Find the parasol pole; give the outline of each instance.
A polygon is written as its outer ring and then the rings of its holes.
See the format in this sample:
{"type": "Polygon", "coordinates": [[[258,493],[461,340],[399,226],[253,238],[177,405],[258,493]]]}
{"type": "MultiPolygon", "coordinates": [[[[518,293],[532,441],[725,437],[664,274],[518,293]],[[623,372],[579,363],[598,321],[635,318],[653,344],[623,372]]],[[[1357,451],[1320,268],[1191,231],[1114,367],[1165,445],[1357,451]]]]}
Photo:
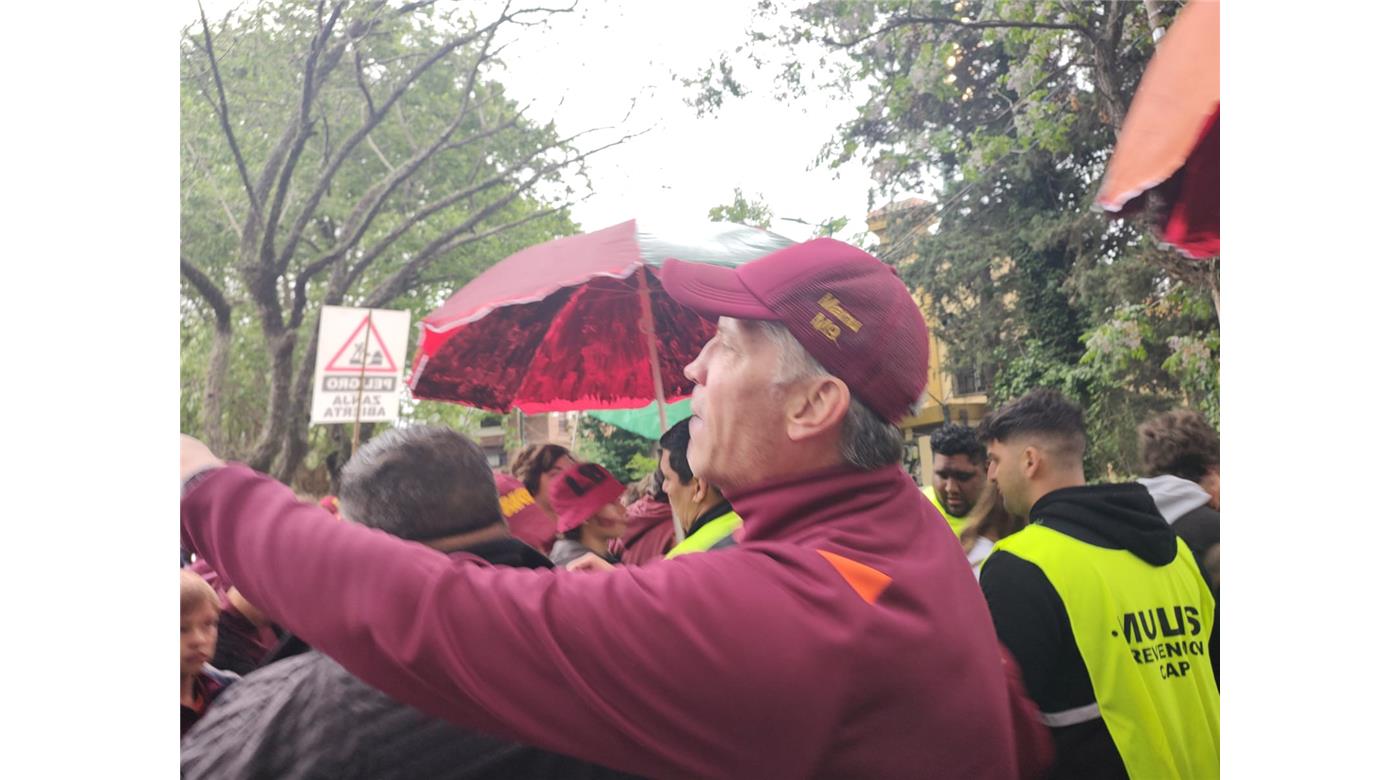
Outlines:
{"type": "Polygon", "coordinates": [[[646,275],[646,268],[644,264],[638,271],[638,291],[642,314],[640,324],[643,336],[647,341],[651,372],[658,411],[661,432],[668,430],[665,412],[664,389],[660,370],[656,331],[646,275]]]}
{"type": "MultiPolygon", "coordinates": [[[[639,299],[642,313],[640,323],[642,333],[647,342],[652,377],[658,410],[660,431],[664,434],[668,429],[665,411],[664,389],[661,376],[655,325],[646,273],[646,266],[644,265],[637,270],[639,299]]],[[[678,544],[687,536],[679,518],[673,512],[674,543],[678,544]]]]}
{"type": "Polygon", "coordinates": [[[367,312],[365,323],[365,336],[361,356],[361,367],[356,396],[352,440],[352,457],[358,448],[360,434],[360,414],[365,382],[365,373],[368,361],[368,354],[369,338],[372,328],[372,309],[367,312]]]}

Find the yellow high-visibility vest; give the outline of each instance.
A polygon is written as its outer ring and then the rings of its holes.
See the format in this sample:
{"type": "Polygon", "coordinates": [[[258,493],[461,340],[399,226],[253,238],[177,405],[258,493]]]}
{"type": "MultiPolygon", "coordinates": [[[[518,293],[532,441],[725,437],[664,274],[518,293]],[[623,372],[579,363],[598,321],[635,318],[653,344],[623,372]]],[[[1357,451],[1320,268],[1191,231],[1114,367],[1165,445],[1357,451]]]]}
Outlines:
{"type": "Polygon", "coordinates": [[[1153,566],[1127,551],[1097,547],[1036,523],[998,542],[993,551],[1006,552],[1036,565],[1045,575],[1065,605],[1075,642],[1083,657],[1097,701],[1093,705],[1059,713],[1042,713],[1043,720],[1052,727],[1103,719],[1131,778],[1219,778],[1219,693],[1212,669],[1208,646],[1214,622],[1214,600],[1187,546],[1177,538],[1177,558],[1166,566],[1153,566]]]}
{"type": "Polygon", "coordinates": [[[967,523],[966,518],[955,516],[942,506],[932,485],[921,488],[922,493],[932,502],[935,507],[948,523],[955,536],[960,538],[961,534],[967,523]]]}
{"type": "Polygon", "coordinates": [[[725,538],[729,536],[742,525],[742,520],[735,512],[731,511],[711,520],[670,550],[665,556],[667,560],[684,554],[708,551],[725,538]]]}

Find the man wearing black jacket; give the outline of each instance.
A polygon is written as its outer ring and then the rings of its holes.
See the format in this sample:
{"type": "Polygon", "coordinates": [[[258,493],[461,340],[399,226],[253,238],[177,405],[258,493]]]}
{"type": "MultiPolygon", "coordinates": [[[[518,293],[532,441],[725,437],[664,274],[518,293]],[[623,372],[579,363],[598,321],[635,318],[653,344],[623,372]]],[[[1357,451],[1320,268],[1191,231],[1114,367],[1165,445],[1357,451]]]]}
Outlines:
{"type": "Polygon", "coordinates": [[[730,504],[717,487],[704,478],[694,475],[689,464],[687,453],[690,441],[689,418],[674,424],[659,440],[660,452],[659,469],[663,477],[662,487],[665,492],[678,528],[684,535],[667,554],[667,557],[727,547],[735,545],[735,533],[741,526],[741,521],[730,504]]]}
{"type": "Polygon", "coordinates": [[[988,444],[989,479],[999,487],[1009,513],[1028,517],[1032,525],[1000,542],[983,567],[980,580],[1000,639],[1019,662],[1027,689],[1055,738],[1057,759],[1051,778],[1207,777],[1219,774],[1219,694],[1205,642],[1213,631],[1213,600],[1188,549],[1175,536],[1140,483],[1086,486],[1083,468],[1085,438],[1081,410],[1052,390],[1035,390],[985,418],[978,435],[988,444]]]}
{"type": "MultiPolygon", "coordinates": [[[[361,681],[323,653],[313,650],[262,667],[231,687],[182,741],[182,776],[193,778],[607,778],[627,775],[571,758],[459,728],[399,703],[361,681]]],[[[497,565],[525,568],[552,568],[547,557],[511,535],[501,513],[495,482],[481,449],[461,435],[443,428],[412,427],[385,432],[362,447],[342,471],[340,499],[343,517],[454,555],[471,554],[497,565]]]]}

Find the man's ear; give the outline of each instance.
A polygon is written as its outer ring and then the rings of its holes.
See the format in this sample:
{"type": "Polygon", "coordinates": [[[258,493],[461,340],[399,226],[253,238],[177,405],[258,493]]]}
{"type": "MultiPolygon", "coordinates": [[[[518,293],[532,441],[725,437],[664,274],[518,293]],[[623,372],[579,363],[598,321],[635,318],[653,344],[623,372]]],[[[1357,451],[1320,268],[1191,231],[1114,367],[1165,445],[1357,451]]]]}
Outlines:
{"type": "Polygon", "coordinates": [[[786,411],[786,425],[788,438],[794,442],[806,440],[825,435],[834,430],[838,432],[852,401],[849,389],[843,381],[835,377],[827,375],[802,383],[796,383],[789,396],[786,411]]]}
{"type": "Polygon", "coordinates": [[[1042,474],[1047,467],[1044,453],[1037,445],[1027,444],[1020,457],[1023,474],[1027,480],[1031,480],[1042,474]]]}
{"type": "Polygon", "coordinates": [[[709,493],[712,488],[707,481],[697,476],[693,478],[692,493],[692,499],[695,504],[698,505],[704,502],[709,493]]]}

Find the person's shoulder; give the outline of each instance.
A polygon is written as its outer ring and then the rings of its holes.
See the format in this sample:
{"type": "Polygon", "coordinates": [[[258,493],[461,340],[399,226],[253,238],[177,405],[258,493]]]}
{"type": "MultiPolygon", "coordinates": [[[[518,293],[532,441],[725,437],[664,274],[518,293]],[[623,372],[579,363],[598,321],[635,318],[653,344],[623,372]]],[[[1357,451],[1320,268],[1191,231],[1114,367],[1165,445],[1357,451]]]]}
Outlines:
{"type": "Polygon", "coordinates": [[[369,691],[371,698],[384,696],[360,682],[326,655],[313,651],[267,665],[245,676],[218,698],[183,739],[181,749],[182,771],[191,776],[303,776],[293,768],[342,766],[355,749],[355,730],[342,727],[358,720],[359,702],[346,691],[369,691]]]}
{"type": "Polygon", "coordinates": [[[1172,526],[1173,530],[1199,555],[1212,545],[1219,543],[1220,525],[1220,513],[1206,504],[1183,514],[1172,526]]]}
{"type": "Polygon", "coordinates": [[[995,594],[999,595],[1020,592],[1027,593],[1053,589],[1045,573],[1038,565],[1004,549],[994,548],[987,556],[981,567],[981,573],[978,581],[984,593],[990,598],[995,594]]]}
{"type": "Polygon", "coordinates": [[[991,553],[994,547],[994,542],[987,538],[979,535],[975,540],[971,549],[965,553],[970,565],[976,566],[986,560],[991,553]]]}
{"type": "Polygon", "coordinates": [[[1220,514],[1218,510],[1212,508],[1208,505],[1202,505],[1182,515],[1175,523],[1174,527],[1183,524],[1193,527],[1204,528],[1218,528],[1220,521],[1220,514]]]}
{"type": "Polygon", "coordinates": [[[211,664],[205,663],[200,673],[218,686],[225,687],[241,679],[240,675],[234,671],[221,669],[215,667],[211,664]]]}

